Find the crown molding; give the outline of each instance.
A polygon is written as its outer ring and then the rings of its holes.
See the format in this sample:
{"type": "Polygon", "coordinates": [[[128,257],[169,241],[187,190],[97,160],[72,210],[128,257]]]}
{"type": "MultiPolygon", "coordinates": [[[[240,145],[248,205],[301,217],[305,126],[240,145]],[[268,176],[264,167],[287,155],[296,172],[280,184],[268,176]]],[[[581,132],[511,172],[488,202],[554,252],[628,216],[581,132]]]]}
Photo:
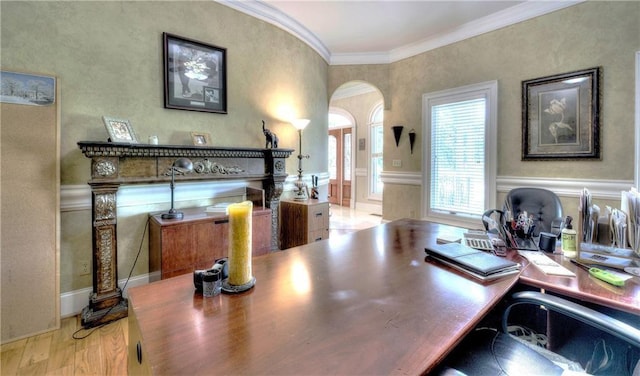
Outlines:
{"type": "Polygon", "coordinates": [[[340,53],[332,54],[320,39],[300,23],[266,3],[256,0],[214,0],[226,6],[274,25],[292,34],[313,48],[330,65],[388,64],[457,42],[524,21],[575,5],[586,0],[568,1],[527,1],[445,32],[412,44],[401,46],[390,51],[383,51],[363,53],[340,53]]]}
{"type": "Polygon", "coordinates": [[[563,1],[557,2],[553,1],[528,1],[514,6],[462,25],[447,32],[439,34],[415,43],[399,47],[389,52],[389,61],[394,62],[431,50],[490,32],[559,10],[578,4],[585,0],[578,1],[563,1]]]}
{"type": "Polygon", "coordinates": [[[259,19],[278,27],[286,31],[295,36],[307,44],[317,52],[326,62],[330,63],[330,51],[318,37],[301,24],[294,19],[281,12],[275,8],[263,2],[255,0],[215,0],[216,2],[241,12],[259,19]]]}

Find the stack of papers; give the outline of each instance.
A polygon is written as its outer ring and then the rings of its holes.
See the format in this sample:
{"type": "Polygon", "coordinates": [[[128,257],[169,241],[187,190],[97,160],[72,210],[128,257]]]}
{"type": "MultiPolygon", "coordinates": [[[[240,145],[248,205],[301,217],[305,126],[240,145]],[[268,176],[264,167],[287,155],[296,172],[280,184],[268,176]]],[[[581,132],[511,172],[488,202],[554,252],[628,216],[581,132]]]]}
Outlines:
{"type": "Polygon", "coordinates": [[[636,255],[640,256],[640,193],[633,187],[629,192],[622,192],[621,203],[621,211],[626,214],[626,224],[627,232],[626,237],[629,245],[636,255]]]}
{"type": "Polygon", "coordinates": [[[227,211],[227,207],[231,204],[229,203],[219,203],[214,205],[206,207],[205,211],[208,213],[226,213],[227,211]]]}
{"type": "Polygon", "coordinates": [[[522,256],[526,258],[529,262],[542,271],[546,274],[550,275],[567,276],[575,277],[575,273],[564,267],[550,258],[544,254],[540,252],[536,251],[531,251],[519,250],[518,253],[522,256]]]}

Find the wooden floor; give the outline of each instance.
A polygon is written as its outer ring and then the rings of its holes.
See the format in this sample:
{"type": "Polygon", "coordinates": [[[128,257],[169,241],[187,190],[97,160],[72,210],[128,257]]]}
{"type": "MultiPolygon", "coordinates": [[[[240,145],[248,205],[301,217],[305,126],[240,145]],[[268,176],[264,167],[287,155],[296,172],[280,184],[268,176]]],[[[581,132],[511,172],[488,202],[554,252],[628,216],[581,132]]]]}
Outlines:
{"type": "Polygon", "coordinates": [[[61,329],[32,337],[12,342],[1,346],[1,365],[0,372],[1,376],[20,375],[127,375],[127,358],[128,324],[126,317],[111,323],[97,330],[84,339],[73,339],[74,333],[79,337],[85,336],[90,330],[83,329],[76,333],[81,327],[79,317],[71,317],[61,320],[61,329]]]}
{"type": "MultiPolygon", "coordinates": [[[[62,319],[61,329],[5,344],[1,346],[1,355],[0,376],[23,375],[112,375],[116,376],[127,375],[127,359],[128,323],[126,318],[111,323],[97,330],[84,339],[74,339],[74,332],[76,337],[85,337],[91,330],[82,329],[79,316],[62,319]]],[[[330,220],[330,238],[373,226],[381,223],[381,217],[332,205],[330,220]]]]}

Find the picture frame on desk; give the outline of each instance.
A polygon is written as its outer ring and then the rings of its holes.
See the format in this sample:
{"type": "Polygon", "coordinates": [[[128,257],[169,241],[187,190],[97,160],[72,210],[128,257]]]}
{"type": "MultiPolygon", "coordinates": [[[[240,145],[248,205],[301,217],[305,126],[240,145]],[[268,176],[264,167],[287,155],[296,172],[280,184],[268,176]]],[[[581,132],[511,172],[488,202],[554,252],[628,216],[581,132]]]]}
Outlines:
{"type": "Polygon", "coordinates": [[[528,80],[522,82],[522,160],[577,159],[600,159],[600,79],[601,69],[597,67],[583,70],[528,80]]]}
{"type": "Polygon", "coordinates": [[[213,45],[167,33],[163,33],[164,56],[164,108],[227,114],[226,49],[213,45]]]}

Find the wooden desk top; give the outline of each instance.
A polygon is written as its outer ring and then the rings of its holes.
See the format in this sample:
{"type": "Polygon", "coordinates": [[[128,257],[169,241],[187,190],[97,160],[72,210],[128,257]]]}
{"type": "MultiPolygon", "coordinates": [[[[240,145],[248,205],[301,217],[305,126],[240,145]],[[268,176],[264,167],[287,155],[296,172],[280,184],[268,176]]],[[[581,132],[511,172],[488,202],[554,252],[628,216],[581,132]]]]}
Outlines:
{"type": "Polygon", "coordinates": [[[520,283],[539,288],[565,296],[571,297],[632,313],[640,316],[640,277],[636,276],[626,281],[625,287],[617,287],[592,277],[587,271],[580,268],[561,255],[557,254],[549,255],[554,260],[575,273],[577,277],[564,277],[547,275],[533,265],[526,266],[520,276],[520,283]]]}
{"type": "Polygon", "coordinates": [[[424,247],[435,244],[438,232],[461,234],[461,229],[422,221],[403,219],[346,235],[254,258],[252,271],[258,282],[253,289],[238,295],[221,295],[206,299],[194,290],[191,274],[129,289],[129,306],[135,313],[148,363],[154,374],[421,374],[430,370],[496,305],[518,280],[517,274],[484,284],[433,261],[426,261],[424,247]]]}

